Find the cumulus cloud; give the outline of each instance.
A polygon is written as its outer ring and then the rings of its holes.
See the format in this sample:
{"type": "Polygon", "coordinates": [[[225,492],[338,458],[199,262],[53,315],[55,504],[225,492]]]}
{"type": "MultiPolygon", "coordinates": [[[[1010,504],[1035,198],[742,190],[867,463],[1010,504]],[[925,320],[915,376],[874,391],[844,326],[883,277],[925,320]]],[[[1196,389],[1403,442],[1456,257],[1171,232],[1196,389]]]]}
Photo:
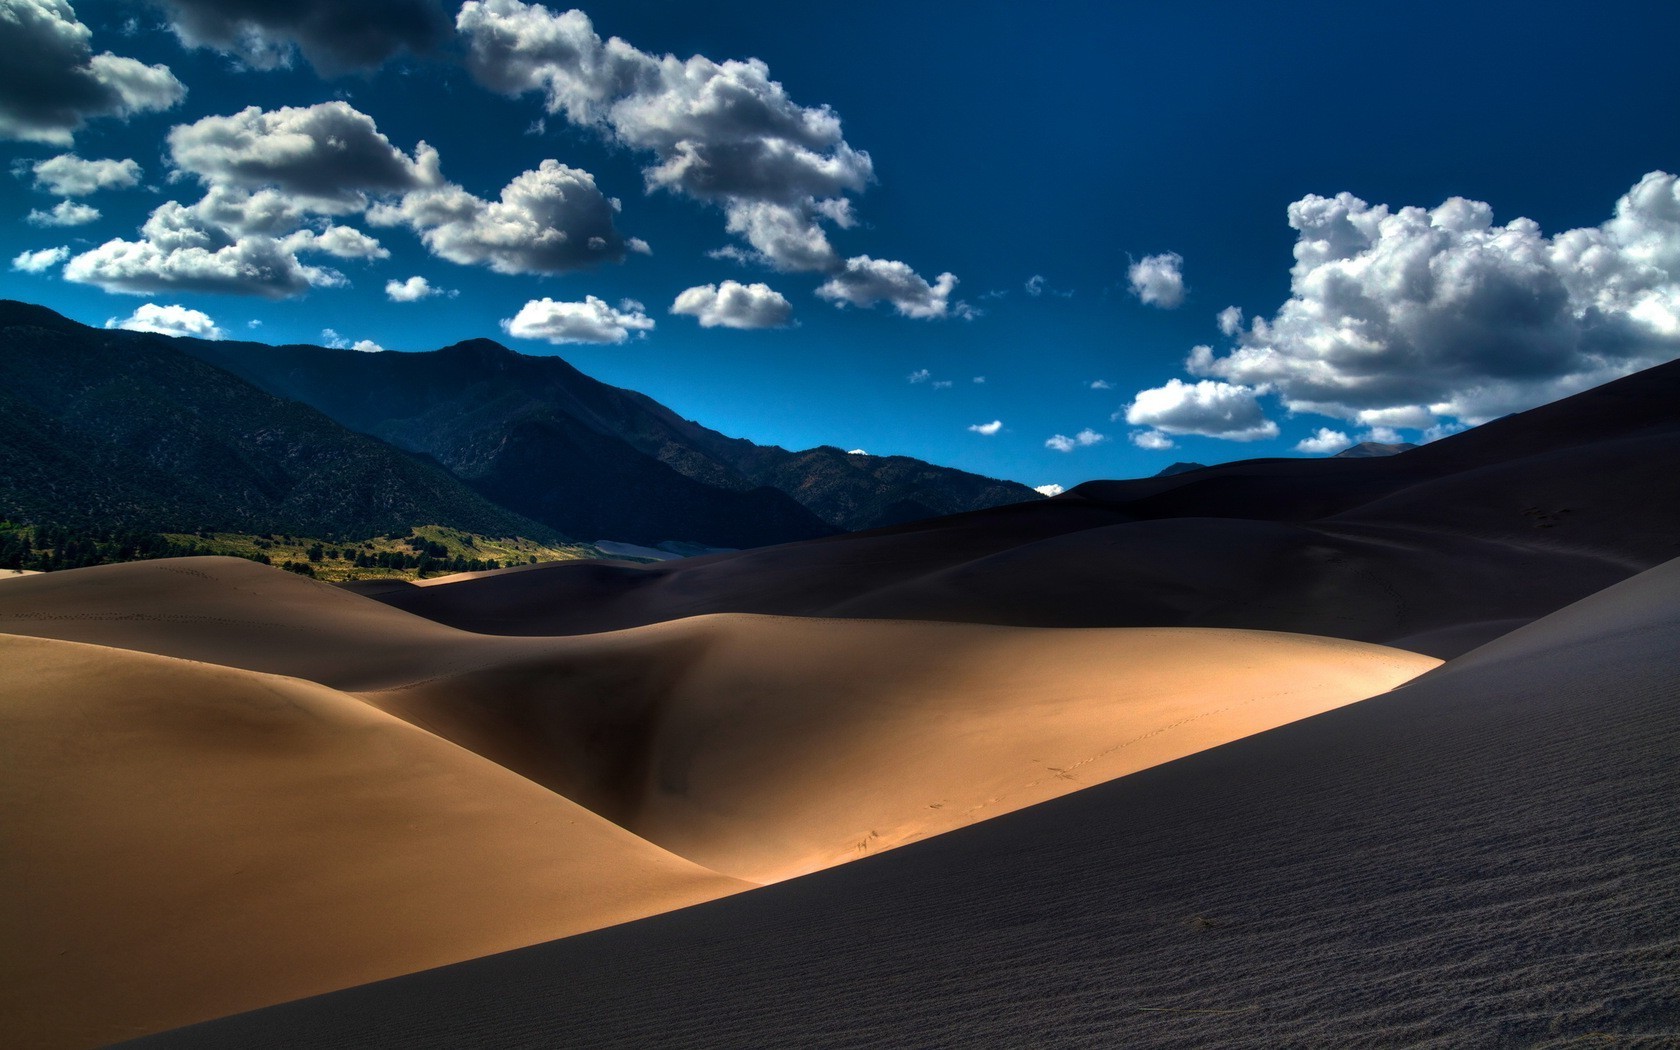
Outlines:
{"type": "Polygon", "coordinates": [[[1128,278],[1132,292],[1144,303],[1169,310],[1178,307],[1183,301],[1186,290],[1182,274],[1182,257],[1174,251],[1162,254],[1147,256],[1131,264],[1128,270],[1128,278]]]}
{"type": "Polygon", "coordinates": [[[74,154],[68,153],[35,162],[31,167],[35,188],[63,197],[79,197],[103,190],[129,188],[138,184],[142,174],[142,168],[132,159],[114,160],[110,159],[86,160],[74,154]]]}
{"type": "Polygon", "coordinates": [[[1217,320],[1219,331],[1228,337],[1234,337],[1242,330],[1244,313],[1241,308],[1233,305],[1227,307],[1218,313],[1217,320]]]}
{"type": "MultiPolygon", "coordinates": [[[[503,94],[542,93],[548,111],[653,157],[642,173],[648,192],[665,190],[721,207],[728,231],[745,240],[751,250],[727,249],[720,254],[790,272],[850,273],[828,240],[826,227],[848,228],[856,224],[848,195],[863,191],[875,178],[870,156],[846,142],[838,115],[827,106],[804,106],[793,101],[761,60],[718,62],[699,54],[686,60],[647,53],[618,38],[602,40],[583,11],[558,12],[519,0],[470,0],[458,11],[456,26],[467,45],[467,66],[480,83],[503,94]]],[[[944,316],[946,309],[942,297],[936,313],[904,313],[908,316],[944,316]]]]}
{"type": "Polygon", "coordinates": [[[903,262],[873,259],[866,255],[848,259],[844,267],[816,290],[816,294],[841,306],[848,304],[866,308],[883,301],[890,303],[899,314],[908,318],[927,319],[943,317],[947,314],[949,297],[957,283],[957,277],[944,272],[931,285],[903,262]]]}
{"type": "Polygon", "coordinates": [[[567,272],[598,263],[621,261],[629,247],[614,225],[614,206],[601,192],[591,174],[547,158],[536,169],[523,172],[502,189],[499,201],[486,201],[451,183],[406,193],[397,203],[374,204],[366,216],[375,225],[407,225],[439,257],[464,265],[483,265],[503,274],[538,274],[567,272]]]}
{"type": "Polygon", "coordinates": [[[1312,454],[1333,454],[1349,447],[1354,443],[1346,433],[1321,426],[1312,436],[1298,442],[1294,447],[1296,451],[1312,454]]]}
{"type": "Polygon", "coordinates": [[[988,423],[970,425],[967,429],[972,432],[987,436],[991,436],[995,435],[1001,431],[1003,427],[1001,420],[994,420],[988,423]]]}
{"type": "Polygon", "coordinates": [[[1177,448],[1176,444],[1170,436],[1158,430],[1146,429],[1132,431],[1129,436],[1131,443],[1137,447],[1151,451],[1163,451],[1177,448]]]}
{"type": "Polygon", "coordinates": [[[11,268],[17,271],[39,275],[63,262],[70,254],[70,250],[66,247],[61,246],[37,251],[24,251],[12,259],[11,268]]]}
{"type": "Polygon", "coordinates": [[[270,187],[305,202],[314,210],[330,214],[358,211],[366,206],[368,193],[394,193],[442,184],[437,153],[421,142],[412,158],[394,146],[377,128],[372,118],[340,100],[307,107],[283,107],[271,111],[252,106],[228,116],[213,116],[173,128],[167,137],[174,166],[214,186],[248,188],[270,187]]]}
{"type": "Polygon", "coordinates": [[[385,286],[385,295],[393,302],[414,302],[439,295],[448,294],[444,290],[431,285],[425,277],[417,275],[402,281],[388,280],[385,286]]]}
{"type": "Polygon", "coordinates": [[[1223,356],[1197,346],[1185,364],[1192,374],[1275,391],[1290,411],[1330,416],[1366,427],[1413,428],[1479,422],[1561,397],[1680,355],[1680,178],[1660,171],[1647,174],[1615,204],[1614,215],[1601,225],[1547,236],[1528,218],[1496,226],[1490,205],[1455,197],[1432,209],[1371,205],[1350,194],[1305,197],[1288,207],[1288,222],[1298,233],[1289,299],[1269,318],[1257,317],[1223,356]]]}
{"type": "Polygon", "coordinates": [[[645,314],[643,305],[627,299],[616,309],[595,296],[587,296],[584,302],[557,302],[548,298],[528,301],[514,317],[502,320],[501,325],[508,334],[519,338],[538,339],[553,343],[622,344],[633,332],[642,334],[653,329],[656,323],[645,314]]]}
{"type": "Polygon", "coordinates": [[[702,327],[725,327],[739,329],[756,329],[782,327],[788,323],[792,310],[790,302],[778,292],[761,283],[747,285],[731,280],[726,280],[717,285],[710,284],[688,288],[677,296],[671,308],[671,313],[696,317],[702,327]]]}
{"type": "Polygon", "coordinates": [[[848,450],[847,455],[867,456],[870,455],[866,450],[859,448],[857,449],[848,450]]]}
{"type": "Polygon", "coordinates": [[[49,211],[34,209],[27,214],[25,221],[32,225],[47,227],[64,227],[82,225],[96,221],[101,214],[97,208],[70,200],[61,201],[49,211]]]}
{"type": "Polygon", "coordinates": [[[376,68],[400,50],[423,54],[432,51],[449,36],[449,21],[438,0],[384,0],[346,3],[341,0],[153,0],[166,10],[173,30],[186,46],[210,48],[236,56],[254,68],[270,69],[289,65],[296,49],[319,71],[327,75],[376,68]]]}
{"type": "Polygon", "coordinates": [[[383,258],[388,254],[376,241],[357,230],[328,224],[319,229],[296,229],[301,216],[291,201],[269,190],[253,194],[217,189],[191,207],[171,200],[156,208],[141,229],[140,241],[114,239],[69,260],[63,275],[69,280],[93,284],[108,291],[144,294],[172,290],[181,290],[254,295],[277,300],[298,295],[313,287],[336,287],[348,283],[342,274],[330,268],[301,262],[299,253],[320,253],[348,259],[383,258]]]}
{"type": "Polygon", "coordinates": [[[1050,483],[1034,487],[1034,490],[1047,497],[1053,497],[1062,494],[1065,490],[1062,485],[1054,483],[1050,483]]]}
{"type": "Polygon", "coordinates": [[[1087,427],[1071,437],[1057,433],[1045,441],[1045,447],[1057,451],[1066,453],[1080,447],[1087,447],[1102,443],[1108,440],[1106,436],[1087,427]]]}
{"type": "Polygon", "coordinates": [[[5,41],[5,61],[0,64],[0,138],[68,145],[87,119],[166,109],[182,99],[186,90],[165,65],[151,65],[107,52],[94,55],[89,44],[91,34],[66,0],[7,0],[0,4],[0,35],[5,41]]]}
{"type": "Polygon", "coordinates": [[[205,313],[178,305],[163,305],[147,303],[140,306],[127,318],[109,318],[103,327],[181,337],[192,337],[210,340],[220,340],[227,334],[205,313]]]}
{"type": "Polygon", "coordinates": [[[1151,428],[1169,434],[1192,434],[1244,441],[1275,437],[1278,432],[1277,424],[1266,418],[1257,397],[1259,391],[1248,387],[1206,380],[1191,384],[1174,378],[1162,387],[1141,391],[1123,411],[1123,418],[1131,425],[1151,428]]]}

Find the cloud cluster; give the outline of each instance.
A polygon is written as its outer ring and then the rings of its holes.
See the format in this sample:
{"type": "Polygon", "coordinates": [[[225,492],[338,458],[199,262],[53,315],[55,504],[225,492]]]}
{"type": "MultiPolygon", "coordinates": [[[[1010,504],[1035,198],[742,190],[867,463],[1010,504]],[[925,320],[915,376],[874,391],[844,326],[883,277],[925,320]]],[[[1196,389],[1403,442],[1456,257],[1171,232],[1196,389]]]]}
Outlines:
{"type": "Polygon", "coordinates": [[[546,298],[527,302],[514,317],[502,321],[501,326],[510,336],[546,341],[551,343],[622,344],[634,333],[642,334],[653,329],[656,323],[646,315],[643,305],[633,300],[624,300],[616,309],[592,294],[582,302],[559,302],[546,298]]]}
{"type": "Polygon", "coordinates": [[[142,174],[140,166],[132,159],[114,160],[110,159],[86,160],[72,153],[67,153],[35,162],[30,168],[33,175],[35,188],[63,197],[70,198],[89,195],[102,190],[130,188],[138,184],[142,174]]]}
{"type": "Polygon", "coordinates": [[[1045,447],[1057,451],[1066,453],[1080,447],[1089,447],[1109,440],[1106,436],[1087,427],[1071,437],[1057,433],[1045,441],[1045,447]]]}
{"type": "Polygon", "coordinates": [[[1132,291],[1143,303],[1170,310],[1182,304],[1186,291],[1182,271],[1183,258],[1177,253],[1169,252],[1163,254],[1147,256],[1131,264],[1128,270],[1128,280],[1132,291]]]}
{"type": "Polygon", "coordinates": [[[226,334],[206,313],[178,305],[160,305],[153,303],[146,303],[138,307],[128,318],[110,318],[104,323],[104,328],[153,333],[176,337],[192,337],[210,340],[222,340],[226,334]]]}
{"type": "Polygon", "coordinates": [[[481,84],[507,95],[542,92],[548,111],[653,157],[643,173],[647,189],[673,192],[721,207],[728,231],[744,239],[749,249],[727,248],[720,254],[786,271],[830,274],[821,294],[838,305],[889,302],[905,317],[933,318],[947,315],[946,297],[956,280],[943,275],[930,285],[904,265],[860,257],[843,261],[829,242],[826,227],[848,228],[856,224],[848,194],[861,192],[874,178],[871,158],[845,141],[839,118],[829,107],[796,104],[759,59],[717,62],[698,54],[686,60],[646,53],[617,37],[603,40],[581,10],[557,12],[518,0],[467,0],[455,21],[467,48],[467,67],[481,84]]]}
{"type": "MultiPolygon", "coordinates": [[[[1305,197],[1288,207],[1288,223],[1298,232],[1289,299],[1269,318],[1257,317],[1242,331],[1239,315],[1221,314],[1221,325],[1235,335],[1235,345],[1222,355],[1200,345],[1186,359],[1190,374],[1217,379],[1247,406],[1258,393],[1275,392],[1289,412],[1328,415],[1391,437],[1404,428],[1436,433],[1528,408],[1680,356],[1680,178],[1660,171],[1647,174],[1616,203],[1613,217],[1600,225],[1547,236],[1528,218],[1496,226],[1489,204],[1454,197],[1435,208],[1374,206],[1349,194],[1305,197]]],[[[1246,425],[1231,433],[1217,423],[1204,433],[1235,437],[1252,429],[1246,425]]]]}
{"type": "Polygon", "coordinates": [[[376,68],[400,50],[423,54],[435,50],[449,35],[449,21],[438,0],[358,0],[352,4],[339,0],[153,0],[166,11],[172,29],[186,46],[210,48],[236,56],[255,69],[271,69],[290,65],[294,50],[301,51],[307,60],[324,75],[376,68]]]}
{"type": "Polygon", "coordinates": [[[614,206],[600,191],[590,173],[547,158],[536,169],[525,171],[503,188],[498,201],[484,200],[451,183],[405,193],[397,203],[373,205],[367,212],[368,222],[382,226],[407,225],[436,256],[464,265],[483,265],[503,274],[563,273],[599,263],[621,261],[628,250],[647,250],[644,243],[623,238],[614,225],[614,206]]]}
{"type": "Polygon", "coordinates": [[[731,279],[716,285],[710,284],[688,288],[677,296],[671,308],[673,314],[694,316],[702,327],[724,327],[736,329],[760,329],[786,326],[791,316],[792,307],[786,298],[763,283],[744,285],[731,279]]]}
{"type": "Polygon", "coordinates": [[[166,66],[146,64],[107,52],[93,54],[88,42],[91,34],[66,0],[5,0],[0,3],[0,38],[5,40],[5,59],[0,64],[0,138],[68,145],[87,119],[166,109],[178,103],[186,90],[166,66]]]}
{"type": "Polygon", "coordinates": [[[1278,431],[1277,425],[1266,417],[1253,388],[1206,380],[1189,384],[1174,378],[1162,387],[1140,391],[1122,413],[1127,423],[1171,435],[1194,434],[1244,441],[1275,437],[1278,431]]]}

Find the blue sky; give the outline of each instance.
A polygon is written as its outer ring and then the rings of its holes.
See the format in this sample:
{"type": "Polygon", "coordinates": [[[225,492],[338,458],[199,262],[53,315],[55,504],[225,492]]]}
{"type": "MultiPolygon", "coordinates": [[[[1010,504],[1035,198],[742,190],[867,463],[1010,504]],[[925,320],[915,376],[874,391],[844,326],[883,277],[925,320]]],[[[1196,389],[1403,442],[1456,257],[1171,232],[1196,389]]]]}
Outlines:
{"type": "Polygon", "coordinates": [[[339,342],[413,351],[486,335],[526,353],[557,354],[604,381],[641,390],[711,427],[760,442],[901,453],[1034,485],[1151,474],[1171,462],[1322,453],[1362,437],[1424,440],[1680,354],[1680,62],[1680,8],[1670,3],[1529,6],[1458,4],[924,4],[857,2],[787,13],[785,4],[623,2],[576,11],[519,2],[258,0],[0,0],[5,52],[41,56],[0,75],[3,295],[43,303],[80,320],[280,342],[339,342]]]}

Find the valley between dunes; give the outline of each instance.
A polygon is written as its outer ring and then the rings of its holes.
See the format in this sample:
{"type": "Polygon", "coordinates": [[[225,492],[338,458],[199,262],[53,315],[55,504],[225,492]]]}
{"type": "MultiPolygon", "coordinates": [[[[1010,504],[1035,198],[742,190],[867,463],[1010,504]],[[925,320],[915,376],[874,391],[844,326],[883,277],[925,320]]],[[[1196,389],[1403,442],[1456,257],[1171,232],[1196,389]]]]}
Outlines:
{"type": "Polygon", "coordinates": [[[236,559],[198,558],[99,567],[9,581],[0,592],[0,707],[6,727],[0,783],[8,832],[1,868],[7,949],[0,1016],[25,1045],[94,1045],[600,928],[804,874],[958,828],[1381,693],[1439,664],[1438,659],[1371,644],[1259,631],[1215,629],[1043,629],[923,622],[710,614],[597,635],[526,639],[467,634],[327,585],[236,559]]]}

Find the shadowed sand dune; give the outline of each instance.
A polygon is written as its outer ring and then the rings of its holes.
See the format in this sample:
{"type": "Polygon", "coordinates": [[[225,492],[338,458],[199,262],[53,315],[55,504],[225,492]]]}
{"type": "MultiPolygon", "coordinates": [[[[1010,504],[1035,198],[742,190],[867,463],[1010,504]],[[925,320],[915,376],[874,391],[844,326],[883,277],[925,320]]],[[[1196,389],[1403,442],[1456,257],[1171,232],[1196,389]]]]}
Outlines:
{"type": "Polygon", "coordinates": [[[744,886],[665,852],[537,785],[332,689],[297,680],[76,643],[0,635],[0,803],[5,848],[0,853],[0,1013],[8,1046],[99,1045],[141,1033],[575,933],[738,891],[744,886]]]}
{"type": "Polygon", "coordinates": [[[438,587],[369,585],[364,592],[398,608],[477,632],[529,635],[583,633],[715,612],[945,620],[1035,626],[1218,626],[1302,632],[1389,644],[1450,657],[1680,553],[1680,489],[1670,476],[1680,456],[1679,363],[1663,366],[1399,455],[1375,459],[1255,460],[1138,481],[1088,483],[1055,499],[812,542],[641,566],[618,563],[568,563],[497,573],[438,587]]]}
{"type": "Polygon", "coordinates": [[[139,1044],[146,1047],[968,1045],[1108,1046],[1403,1045],[1672,1045],[1680,1036],[1680,842],[1673,825],[1680,784],[1680,561],[1672,561],[1515,631],[1389,693],[912,846],[760,890],[624,926],[166,1034],[139,1044]]]}
{"type": "Polygon", "coordinates": [[[706,616],[599,635],[553,638],[486,637],[453,630],[315,582],[235,559],[199,558],[99,567],[12,583],[0,598],[0,630],[97,643],[301,677],[340,689],[542,784],[673,852],[725,874],[761,883],[789,877],[961,826],[1384,691],[1436,665],[1432,657],[1339,640],[1245,631],[1168,629],[1071,631],[915,622],[706,616]]]}

